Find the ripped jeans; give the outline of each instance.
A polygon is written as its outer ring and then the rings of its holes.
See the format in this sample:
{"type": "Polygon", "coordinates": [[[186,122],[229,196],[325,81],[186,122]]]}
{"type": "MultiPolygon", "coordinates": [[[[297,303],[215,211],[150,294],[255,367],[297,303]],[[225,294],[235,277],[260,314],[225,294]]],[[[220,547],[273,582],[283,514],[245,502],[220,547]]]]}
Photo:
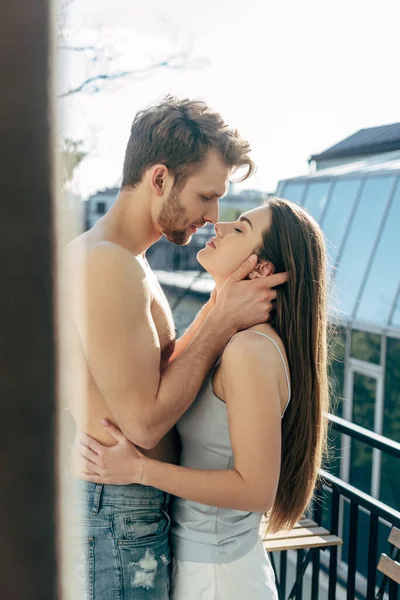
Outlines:
{"type": "Polygon", "coordinates": [[[70,533],[71,575],[70,581],[75,587],[74,597],[81,600],[169,600],[170,572],[171,553],[169,540],[170,520],[168,513],[168,495],[154,488],[137,485],[118,486],[89,483],[82,480],[74,480],[73,487],[72,509],[73,513],[70,533]]]}

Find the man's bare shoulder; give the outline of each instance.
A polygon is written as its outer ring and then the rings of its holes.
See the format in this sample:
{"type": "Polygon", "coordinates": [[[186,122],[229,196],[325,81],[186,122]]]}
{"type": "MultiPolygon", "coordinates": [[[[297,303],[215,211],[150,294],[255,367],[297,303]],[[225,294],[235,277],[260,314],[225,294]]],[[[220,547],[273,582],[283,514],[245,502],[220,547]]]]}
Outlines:
{"type": "Polygon", "coordinates": [[[134,283],[146,290],[148,286],[146,284],[147,274],[143,263],[139,257],[133,254],[125,248],[113,242],[102,239],[93,238],[83,235],[69,243],[65,248],[64,255],[65,266],[71,275],[76,274],[85,279],[88,284],[92,279],[104,278],[115,283],[120,279],[123,285],[134,283]]]}

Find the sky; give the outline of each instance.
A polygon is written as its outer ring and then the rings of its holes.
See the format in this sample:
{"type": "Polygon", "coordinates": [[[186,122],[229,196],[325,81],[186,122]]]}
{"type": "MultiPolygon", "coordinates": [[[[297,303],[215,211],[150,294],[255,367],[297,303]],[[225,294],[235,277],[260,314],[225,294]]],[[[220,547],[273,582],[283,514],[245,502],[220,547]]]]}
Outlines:
{"type": "Polygon", "coordinates": [[[108,71],[143,68],[175,51],[189,51],[193,65],[183,69],[158,69],[149,74],[109,83],[97,94],[82,93],[58,100],[60,135],[83,140],[88,154],[75,174],[71,190],[85,198],[100,188],[119,186],[124,153],[132,121],[137,111],[169,94],[204,100],[249,141],[258,170],[254,176],[236,188],[251,188],[273,193],[280,179],[308,173],[308,157],[325,149],[362,128],[400,122],[400,48],[398,32],[400,5],[399,0],[383,0],[369,5],[361,0],[273,0],[203,0],[197,3],[180,0],[147,0],[73,0],[66,10],[66,45],[94,45],[97,49],[97,63],[90,61],[85,53],[60,50],[57,68],[59,93],[69,89],[95,73],[97,68],[108,71]],[[106,55],[115,57],[111,62],[105,60],[106,55]]]}

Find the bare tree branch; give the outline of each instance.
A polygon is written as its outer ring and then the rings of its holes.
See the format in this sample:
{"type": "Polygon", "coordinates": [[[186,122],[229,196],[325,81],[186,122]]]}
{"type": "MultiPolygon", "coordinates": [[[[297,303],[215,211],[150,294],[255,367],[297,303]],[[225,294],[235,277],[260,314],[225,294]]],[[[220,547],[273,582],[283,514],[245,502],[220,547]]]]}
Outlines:
{"type": "MultiPolygon", "coordinates": [[[[75,38],[77,45],[69,44],[70,32],[67,28],[67,10],[74,0],[59,0],[58,33],[58,51],[67,52],[69,57],[74,55],[87,67],[86,75],[90,75],[78,84],[59,94],[59,98],[71,97],[80,93],[93,94],[101,92],[109,82],[121,80],[132,77],[140,78],[160,69],[200,69],[209,63],[205,58],[193,57],[190,39],[183,46],[179,39],[179,32],[170,22],[164,19],[165,24],[170,32],[175,50],[171,50],[168,54],[164,53],[159,57],[149,54],[145,57],[148,66],[134,68],[122,69],[117,68],[118,63],[124,56],[118,50],[118,45],[111,42],[106,42],[98,31],[97,42],[92,36],[84,38],[75,38]],[[78,43],[82,40],[83,44],[78,43]],[[89,42],[86,46],[85,41],[89,42]]],[[[65,138],[61,140],[60,149],[62,172],[62,183],[63,189],[71,182],[75,171],[90,152],[83,142],[65,138]]]]}
{"type": "Polygon", "coordinates": [[[96,82],[103,81],[112,81],[134,76],[143,75],[155,70],[162,68],[177,69],[184,68],[186,66],[186,55],[181,53],[177,53],[165,59],[151,64],[146,67],[142,68],[123,71],[117,71],[109,74],[103,73],[92,76],[83,81],[81,84],[57,96],[60,98],[68,97],[83,91],[87,93],[96,93],[100,91],[99,86],[89,87],[96,82]]]}
{"type": "Polygon", "coordinates": [[[76,46],[62,45],[58,45],[58,50],[63,50],[76,52],[95,51],[99,51],[97,50],[99,49],[94,46],[76,46]]]}
{"type": "Polygon", "coordinates": [[[68,44],[68,34],[65,30],[67,10],[75,0],[59,0],[60,11],[59,22],[58,49],[64,52],[80,54],[91,68],[91,73],[80,83],[58,94],[59,98],[71,97],[82,92],[90,94],[95,94],[103,90],[107,82],[121,80],[127,78],[144,76],[159,69],[201,69],[209,63],[205,58],[193,57],[190,40],[185,44],[186,48],[182,49],[182,45],[179,41],[179,32],[173,24],[164,17],[162,20],[169,31],[175,46],[179,47],[166,56],[147,56],[147,66],[121,70],[116,67],[122,56],[116,49],[115,44],[108,43],[104,47],[104,41],[100,35],[97,43],[90,40],[88,45],[82,44],[72,45],[68,44]]]}

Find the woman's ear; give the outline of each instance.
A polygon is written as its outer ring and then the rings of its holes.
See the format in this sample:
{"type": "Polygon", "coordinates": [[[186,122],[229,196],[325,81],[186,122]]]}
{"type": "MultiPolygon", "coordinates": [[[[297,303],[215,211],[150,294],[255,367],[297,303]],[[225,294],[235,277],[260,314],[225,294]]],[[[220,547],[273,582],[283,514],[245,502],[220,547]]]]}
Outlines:
{"type": "Polygon", "coordinates": [[[258,263],[254,270],[249,276],[252,279],[263,277],[266,277],[274,273],[275,271],[274,265],[271,262],[267,261],[266,262],[258,263]]]}

